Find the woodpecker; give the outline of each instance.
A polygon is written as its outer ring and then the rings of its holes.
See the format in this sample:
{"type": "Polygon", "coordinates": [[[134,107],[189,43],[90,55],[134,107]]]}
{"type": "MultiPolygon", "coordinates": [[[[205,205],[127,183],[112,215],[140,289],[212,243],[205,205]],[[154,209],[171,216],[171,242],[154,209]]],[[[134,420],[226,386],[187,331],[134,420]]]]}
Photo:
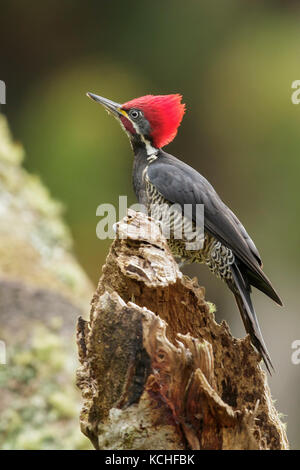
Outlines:
{"type": "MultiPolygon", "coordinates": [[[[185,106],[182,102],[182,96],[178,94],[162,95],[146,95],[121,104],[91,93],[87,93],[88,97],[99,103],[118,120],[129,137],[134,154],[133,173],[133,186],[139,203],[147,207],[149,214],[154,204],[156,208],[154,212],[156,220],[163,220],[163,208],[175,204],[182,208],[188,204],[192,209],[187,217],[193,230],[197,229],[196,208],[198,204],[204,204],[204,242],[199,250],[186,249],[186,239],[169,238],[168,242],[173,255],[185,262],[205,263],[214,274],[225,282],[234,295],[246,331],[250,336],[251,341],[261,355],[268,371],[273,367],[270,357],[263,339],[251,298],[251,285],[260,290],[280,305],[283,303],[263,271],[261,257],[255,245],[242,224],[232,211],[226,206],[212,186],[200,173],[177,158],[165,152],[163,148],[175,138],[185,112],[185,106]]],[[[178,223],[178,217],[173,217],[172,224],[178,223]]]]}

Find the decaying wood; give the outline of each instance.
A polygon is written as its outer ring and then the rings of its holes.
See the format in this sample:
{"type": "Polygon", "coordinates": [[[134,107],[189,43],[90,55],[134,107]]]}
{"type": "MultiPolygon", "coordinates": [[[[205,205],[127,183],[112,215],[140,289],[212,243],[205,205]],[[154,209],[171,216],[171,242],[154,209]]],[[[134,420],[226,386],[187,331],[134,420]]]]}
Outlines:
{"type": "Polygon", "coordinates": [[[243,339],[233,339],[226,323],[217,324],[209,306],[204,299],[204,291],[196,281],[183,276],[173,258],[157,224],[143,214],[131,211],[117,226],[117,236],[111,247],[97,290],[92,301],[90,321],[78,320],[78,343],[81,366],[78,371],[78,384],[82,392],[84,403],[81,414],[81,429],[98,449],[288,449],[286,433],[272,401],[266,375],[259,366],[260,358],[247,337],[243,339]]]}

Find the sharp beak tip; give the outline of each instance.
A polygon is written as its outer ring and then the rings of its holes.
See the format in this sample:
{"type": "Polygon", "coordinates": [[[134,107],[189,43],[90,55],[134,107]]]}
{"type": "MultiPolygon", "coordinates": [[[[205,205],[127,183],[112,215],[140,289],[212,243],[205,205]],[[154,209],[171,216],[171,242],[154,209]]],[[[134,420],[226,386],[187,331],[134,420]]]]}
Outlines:
{"type": "Polygon", "coordinates": [[[121,108],[121,105],[105,98],[101,97],[87,91],[86,96],[94,101],[101,104],[108,112],[112,112],[114,114],[118,116],[120,115],[119,109],[121,108]]]}
{"type": "Polygon", "coordinates": [[[86,95],[87,97],[93,100],[95,100],[95,95],[93,93],[87,92],[86,95]]]}

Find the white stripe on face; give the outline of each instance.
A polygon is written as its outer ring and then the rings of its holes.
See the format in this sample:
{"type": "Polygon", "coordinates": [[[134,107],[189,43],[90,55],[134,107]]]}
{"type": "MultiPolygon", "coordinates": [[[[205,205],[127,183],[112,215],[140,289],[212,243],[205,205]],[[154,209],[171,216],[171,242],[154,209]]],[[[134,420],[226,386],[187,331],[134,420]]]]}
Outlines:
{"type": "MultiPolygon", "coordinates": [[[[129,117],[128,113],[126,113],[126,119],[128,119],[132,125],[135,130],[137,135],[139,135],[141,140],[145,145],[146,151],[148,156],[156,155],[158,150],[157,148],[153,147],[150,141],[144,137],[144,136],[140,131],[138,124],[131,120],[129,117]]],[[[121,120],[120,122],[122,127],[130,138],[131,133],[125,127],[122,122],[121,120]]]]}

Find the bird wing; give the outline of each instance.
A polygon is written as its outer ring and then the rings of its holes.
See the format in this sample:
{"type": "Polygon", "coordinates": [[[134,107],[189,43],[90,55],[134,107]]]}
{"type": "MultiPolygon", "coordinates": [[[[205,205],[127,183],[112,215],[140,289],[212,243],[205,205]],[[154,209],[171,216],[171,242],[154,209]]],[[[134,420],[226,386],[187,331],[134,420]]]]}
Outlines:
{"type": "Polygon", "coordinates": [[[209,182],[194,169],[172,156],[163,152],[162,156],[148,166],[147,176],[150,182],[164,198],[173,203],[178,203],[183,209],[185,204],[191,204],[193,207],[193,218],[195,221],[196,211],[196,204],[204,204],[204,229],[226,246],[230,248],[238,259],[242,262],[249,277],[251,284],[263,291],[281,305],[281,301],[277,294],[272,287],[270,282],[261,269],[262,262],[254,243],[239,220],[233,213],[223,202],[209,182]]]}

